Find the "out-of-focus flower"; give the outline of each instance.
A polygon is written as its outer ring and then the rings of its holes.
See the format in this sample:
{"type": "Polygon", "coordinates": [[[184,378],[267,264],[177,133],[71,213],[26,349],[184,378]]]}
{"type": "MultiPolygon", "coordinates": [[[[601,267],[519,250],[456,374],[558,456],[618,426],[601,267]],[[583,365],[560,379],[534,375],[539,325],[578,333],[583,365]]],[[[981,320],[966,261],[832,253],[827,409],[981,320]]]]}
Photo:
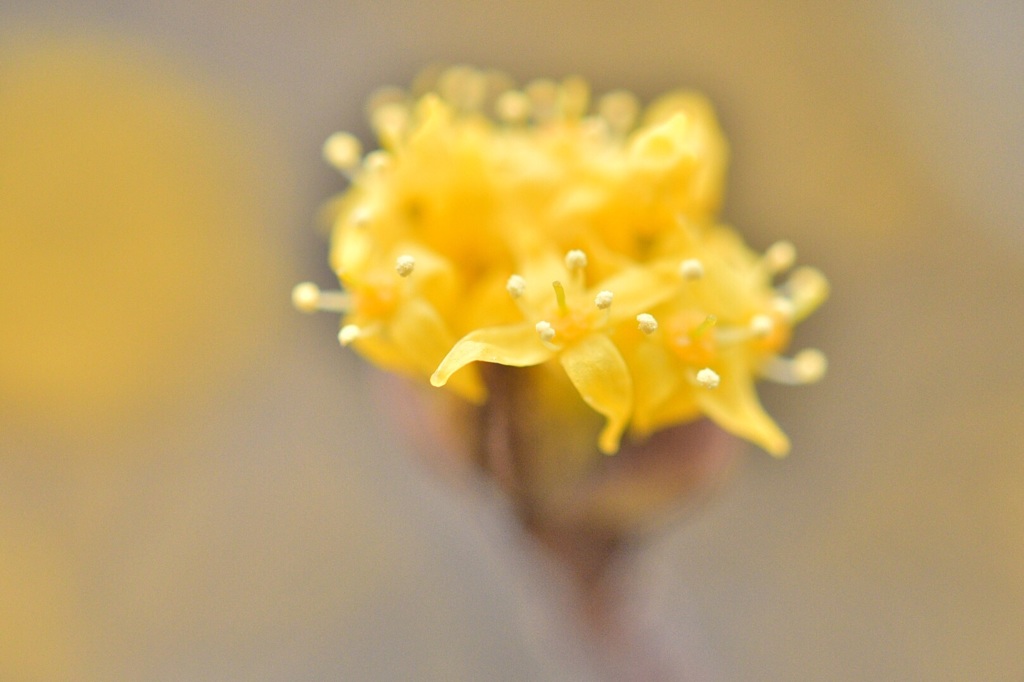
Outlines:
{"type": "Polygon", "coordinates": [[[560,365],[583,401],[607,420],[597,440],[601,451],[615,454],[627,429],[639,437],[704,415],[777,456],[789,450],[788,439],[761,407],[753,383],[761,377],[792,384],[815,381],[824,373],[824,358],[818,351],[805,351],[790,360],[782,357],[794,325],[825,300],[828,283],[816,269],[800,267],[778,286],[774,279],[793,268],[795,249],[781,241],[759,256],[718,219],[728,148],[706,99],[683,91],[661,97],[642,112],[633,95],[620,91],[605,94],[592,108],[587,83],[577,78],[534,81],[517,90],[505,75],[457,67],[418,82],[413,93],[388,89],[374,98],[369,111],[382,148],[363,157],[357,140],[344,132],[331,136],[324,153],[353,183],[337,203],[331,261],[345,292],[322,292],[312,284],[299,285],[293,294],[300,309],[333,309],[345,315],[339,339],[385,369],[431,380],[477,403],[488,399],[476,363],[487,362],[516,367],[560,365]]]}

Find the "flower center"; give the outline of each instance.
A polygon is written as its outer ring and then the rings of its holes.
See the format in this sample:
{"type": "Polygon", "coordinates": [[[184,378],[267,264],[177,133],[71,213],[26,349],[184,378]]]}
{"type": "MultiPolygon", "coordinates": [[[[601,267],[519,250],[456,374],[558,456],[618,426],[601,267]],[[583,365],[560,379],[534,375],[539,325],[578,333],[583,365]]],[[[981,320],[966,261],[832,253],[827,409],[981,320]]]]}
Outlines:
{"type": "Polygon", "coordinates": [[[717,320],[712,316],[703,316],[696,312],[690,312],[677,315],[669,319],[666,324],[668,332],[667,336],[669,348],[686,364],[703,366],[712,363],[717,356],[717,345],[713,327],[717,324],[717,320]]]}

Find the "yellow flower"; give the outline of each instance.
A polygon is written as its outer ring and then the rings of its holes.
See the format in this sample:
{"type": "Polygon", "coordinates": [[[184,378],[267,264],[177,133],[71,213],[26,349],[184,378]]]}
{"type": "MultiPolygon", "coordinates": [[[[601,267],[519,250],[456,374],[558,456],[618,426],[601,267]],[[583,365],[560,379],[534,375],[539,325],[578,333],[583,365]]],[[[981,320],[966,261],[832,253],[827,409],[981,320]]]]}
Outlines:
{"type": "Polygon", "coordinates": [[[452,348],[431,378],[434,386],[444,386],[458,370],[473,362],[482,361],[517,367],[531,366],[557,359],[585,402],[609,420],[598,441],[603,452],[614,453],[633,411],[634,394],[631,374],[621,353],[608,334],[626,320],[656,304],[671,293],[655,268],[629,268],[589,289],[585,287],[584,272],[588,259],[584,251],[572,250],[565,255],[564,269],[552,265],[556,260],[550,257],[526,264],[529,277],[513,274],[505,285],[509,295],[520,305],[525,321],[505,326],[480,328],[469,332],[452,348]],[[540,291],[535,291],[527,283],[541,284],[540,291]]]}
{"type": "Polygon", "coordinates": [[[351,180],[351,187],[336,203],[331,261],[345,292],[322,292],[310,283],[295,288],[299,308],[336,310],[344,315],[340,339],[383,368],[427,379],[478,403],[488,398],[474,363],[487,362],[511,366],[560,365],[585,402],[607,420],[597,444],[604,453],[615,453],[627,428],[639,436],[704,415],[775,454],[786,452],[789,442],[759,404],[753,382],[762,377],[795,384],[817,379],[824,370],[823,356],[813,350],[788,361],[780,357],[794,325],[824,300],[828,287],[818,271],[802,267],[778,287],[772,280],[793,266],[794,247],[782,241],[760,257],[717,220],[728,150],[707,100],[693,93],[670,93],[642,112],[633,96],[618,90],[591,104],[587,84],[578,78],[534,81],[517,90],[505,75],[456,66],[416,85],[417,95],[388,88],[371,101],[371,118],[382,148],[363,156],[358,141],[346,132],[333,135],[325,146],[325,156],[351,180]]]}

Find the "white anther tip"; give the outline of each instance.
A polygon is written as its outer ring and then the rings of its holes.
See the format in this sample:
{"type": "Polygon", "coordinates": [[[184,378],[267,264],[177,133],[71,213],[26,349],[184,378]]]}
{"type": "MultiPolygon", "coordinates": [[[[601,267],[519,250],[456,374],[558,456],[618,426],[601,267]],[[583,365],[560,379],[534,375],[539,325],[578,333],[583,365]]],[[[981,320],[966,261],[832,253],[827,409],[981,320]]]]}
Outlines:
{"type": "Polygon", "coordinates": [[[658,322],[650,313],[642,313],[636,316],[636,320],[638,324],[638,329],[647,335],[654,333],[658,328],[658,322]]]}
{"type": "Polygon", "coordinates": [[[709,368],[705,368],[698,371],[695,378],[698,385],[705,388],[715,388],[719,386],[720,382],[720,376],[713,370],[709,368]]]}
{"type": "Polygon", "coordinates": [[[378,172],[382,171],[390,166],[392,161],[391,156],[387,151],[381,150],[376,150],[367,154],[363,162],[366,170],[372,172],[378,172]]]}
{"type": "Polygon", "coordinates": [[[416,262],[414,257],[410,255],[401,255],[396,259],[395,266],[395,270],[400,277],[409,277],[414,271],[416,262]]]}
{"type": "Polygon", "coordinates": [[[581,250],[575,249],[568,252],[565,257],[565,266],[571,271],[579,270],[586,267],[588,262],[586,254],[581,250]]]}
{"type": "Polygon", "coordinates": [[[774,299],[772,305],[773,309],[781,315],[786,320],[791,321],[796,317],[796,307],[794,303],[791,299],[780,296],[774,299]]]}
{"type": "Polygon", "coordinates": [[[506,288],[510,296],[514,299],[518,299],[525,293],[526,285],[526,280],[521,276],[513,273],[509,278],[506,284],[506,288]]]}
{"type": "Polygon", "coordinates": [[[680,275],[686,279],[692,281],[702,278],[704,274],[704,267],[700,260],[691,258],[684,260],[680,263],[679,270],[680,275]]]}
{"type": "Polygon", "coordinates": [[[805,349],[796,354],[793,360],[793,367],[796,378],[803,383],[813,383],[819,381],[825,374],[827,370],[827,359],[823,352],[816,349],[805,349]]]}
{"type": "Polygon", "coordinates": [[[506,123],[516,123],[524,121],[529,115],[531,110],[531,103],[529,97],[523,92],[514,90],[510,90],[503,93],[498,99],[495,106],[496,112],[499,118],[506,123]]]}
{"type": "Polygon", "coordinates": [[[360,336],[361,332],[360,328],[356,325],[352,324],[348,324],[343,326],[340,330],[338,336],[339,341],[342,346],[348,346],[360,336]]]}
{"type": "Polygon", "coordinates": [[[783,240],[772,244],[765,252],[765,260],[769,268],[773,272],[782,272],[792,267],[796,260],[796,251],[795,247],[791,242],[783,240]]]}
{"type": "Polygon", "coordinates": [[[320,290],[318,286],[311,282],[304,282],[295,286],[292,291],[292,302],[294,307],[302,312],[311,313],[317,311],[320,298],[320,290]]]}
{"type": "Polygon", "coordinates": [[[601,290],[595,297],[595,304],[598,309],[607,310],[612,304],[614,296],[613,292],[606,290],[601,290]]]}
{"type": "Polygon", "coordinates": [[[350,170],[359,165],[361,158],[361,145],[358,139],[346,132],[335,132],[325,142],[322,150],[324,159],[331,165],[340,170],[345,171],[350,170]]]}
{"type": "Polygon", "coordinates": [[[370,223],[372,217],[372,213],[369,208],[362,206],[364,207],[359,207],[352,211],[350,215],[351,221],[356,227],[364,228],[370,223]]]}
{"type": "Polygon", "coordinates": [[[769,315],[759,314],[752,317],[750,321],[750,329],[755,337],[762,338],[769,336],[774,328],[774,321],[769,315]]]}
{"type": "Polygon", "coordinates": [[[553,340],[555,336],[555,331],[553,327],[549,322],[543,320],[536,323],[535,328],[542,341],[549,342],[553,340]]]}

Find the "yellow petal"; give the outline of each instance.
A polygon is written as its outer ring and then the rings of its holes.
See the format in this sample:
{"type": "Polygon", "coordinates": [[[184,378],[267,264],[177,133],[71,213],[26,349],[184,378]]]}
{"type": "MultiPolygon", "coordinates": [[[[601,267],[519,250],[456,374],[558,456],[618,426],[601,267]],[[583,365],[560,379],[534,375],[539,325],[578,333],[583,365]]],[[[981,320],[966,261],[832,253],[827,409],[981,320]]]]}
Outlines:
{"type": "MultiPolygon", "coordinates": [[[[453,338],[446,325],[434,308],[422,299],[410,299],[403,302],[395,312],[388,329],[388,333],[396,346],[409,363],[425,376],[429,375],[452,346],[453,338]]],[[[474,402],[481,402],[485,397],[485,391],[482,383],[475,372],[467,372],[451,383],[451,388],[463,397],[474,402]]]]}
{"type": "Polygon", "coordinates": [[[471,332],[456,343],[440,363],[430,380],[434,386],[445,386],[457,371],[474,362],[488,362],[517,367],[525,367],[541,364],[553,356],[554,352],[542,343],[534,326],[520,324],[502,327],[485,328],[471,332]]]}
{"type": "Polygon", "coordinates": [[[663,406],[673,397],[688,397],[689,413],[696,409],[691,397],[686,395],[686,386],[680,386],[683,380],[679,370],[678,361],[671,356],[663,344],[640,342],[627,356],[635,390],[635,405],[632,420],[632,430],[641,435],[648,435],[666,422],[658,420],[658,415],[664,411],[663,406]]]}
{"type": "Polygon", "coordinates": [[[679,287],[679,278],[672,267],[633,267],[602,281],[597,289],[611,291],[614,295],[613,303],[609,311],[609,324],[614,326],[624,321],[633,321],[637,314],[648,312],[657,305],[677,294],[679,287]]]}
{"type": "Polygon", "coordinates": [[[598,444],[601,451],[607,454],[613,454],[618,450],[620,440],[633,409],[633,390],[632,379],[624,359],[615,344],[605,334],[590,334],[560,353],[559,359],[569,378],[579,392],[584,401],[607,419],[607,424],[600,434],[598,444]]]}
{"type": "Polygon", "coordinates": [[[720,384],[715,388],[695,389],[694,396],[702,411],[724,429],[753,442],[774,456],[781,457],[788,453],[790,446],[789,440],[770,416],[764,410],[758,398],[753,381],[753,375],[740,359],[733,358],[713,367],[720,377],[720,384]]]}

